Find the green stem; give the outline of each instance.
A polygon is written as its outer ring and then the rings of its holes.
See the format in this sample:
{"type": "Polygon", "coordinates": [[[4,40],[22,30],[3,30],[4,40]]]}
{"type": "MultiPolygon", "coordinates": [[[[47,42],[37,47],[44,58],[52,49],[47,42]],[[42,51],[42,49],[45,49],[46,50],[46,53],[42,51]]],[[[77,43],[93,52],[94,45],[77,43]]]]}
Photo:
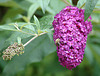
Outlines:
{"type": "Polygon", "coordinates": [[[19,32],[25,33],[26,34],[33,35],[34,37],[35,34],[28,33],[24,31],[20,30],[17,23],[15,23],[14,27],[15,25],[15,27],[18,31],[19,32]]]}
{"type": "MultiPolygon", "coordinates": [[[[25,47],[26,46],[32,41],[39,36],[43,35],[49,32],[44,32],[42,33],[41,33],[37,35],[37,34],[27,42],[23,45],[25,47]]],[[[52,28],[51,30],[53,31],[55,29],[52,28]]]]}
{"type": "Polygon", "coordinates": [[[37,34],[35,34],[27,33],[27,32],[20,30],[18,31],[26,34],[31,35],[33,36],[37,34]]]}
{"type": "Polygon", "coordinates": [[[23,45],[25,47],[27,45],[36,38],[39,36],[37,35],[35,36],[23,45]]]}
{"type": "Polygon", "coordinates": [[[81,7],[78,8],[81,8],[85,6],[85,2],[81,7]]]}
{"type": "Polygon", "coordinates": [[[68,6],[72,6],[71,5],[68,1],[64,0],[61,1],[64,1],[68,6]]]}

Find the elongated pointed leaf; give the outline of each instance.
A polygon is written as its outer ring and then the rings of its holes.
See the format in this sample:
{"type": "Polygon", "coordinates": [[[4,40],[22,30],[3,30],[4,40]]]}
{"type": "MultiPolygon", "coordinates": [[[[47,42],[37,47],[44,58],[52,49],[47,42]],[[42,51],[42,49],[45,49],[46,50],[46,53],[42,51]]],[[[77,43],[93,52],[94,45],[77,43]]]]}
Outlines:
{"type": "Polygon", "coordinates": [[[50,1],[51,0],[43,0],[43,6],[45,6],[41,9],[44,11],[45,14],[46,7],[47,8],[50,1]]]}
{"type": "Polygon", "coordinates": [[[34,22],[38,30],[40,30],[40,23],[37,17],[34,15],[34,22]]]}
{"type": "Polygon", "coordinates": [[[86,21],[92,12],[98,0],[87,0],[85,6],[85,11],[84,16],[85,14],[84,20],[86,21]]]}
{"type": "Polygon", "coordinates": [[[29,8],[28,12],[28,16],[29,20],[30,20],[32,16],[38,8],[39,6],[39,4],[37,3],[32,4],[29,8]]]}
{"type": "Polygon", "coordinates": [[[43,13],[45,13],[44,4],[43,5],[43,0],[38,0],[38,2],[40,6],[42,9],[43,13]]]}
{"type": "Polygon", "coordinates": [[[17,31],[17,29],[13,26],[15,25],[0,25],[0,30],[8,30],[13,31],[17,31]]]}
{"type": "Polygon", "coordinates": [[[47,8],[50,1],[51,0],[38,0],[38,2],[40,6],[42,9],[43,13],[45,13],[46,8],[47,8]]]}

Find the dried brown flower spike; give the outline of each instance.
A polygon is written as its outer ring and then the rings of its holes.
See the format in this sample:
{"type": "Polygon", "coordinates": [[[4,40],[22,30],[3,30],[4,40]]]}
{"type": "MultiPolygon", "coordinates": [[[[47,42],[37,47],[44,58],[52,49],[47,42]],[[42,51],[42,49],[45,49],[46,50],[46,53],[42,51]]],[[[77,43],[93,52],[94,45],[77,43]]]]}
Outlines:
{"type": "Polygon", "coordinates": [[[2,55],[4,61],[5,60],[11,60],[12,57],[16,55],[20,56],[19,55],[19,54],[23,54],[24,52],[24,50],[23,52],[24,48],[23,44],[21,44],[15,43],[11,45],[4,51],[3,52],[3,57],[2,55]]]}

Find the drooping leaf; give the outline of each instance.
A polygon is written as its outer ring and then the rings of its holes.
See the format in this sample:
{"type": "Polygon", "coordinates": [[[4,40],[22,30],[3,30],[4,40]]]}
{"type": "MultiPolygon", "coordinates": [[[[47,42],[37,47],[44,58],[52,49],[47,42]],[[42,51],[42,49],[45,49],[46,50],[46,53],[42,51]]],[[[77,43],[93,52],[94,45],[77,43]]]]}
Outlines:
{"type": "MultiPolygon", "coordinates": [[[[24,54],[19,56],[15,56],[12,60],[12,61],[9,62],[5,67],[3,72],[3,76],[10,76],[14,75],[18,72],[24,70],[24,68],[25,68],[27,64],[31,64],[32,63],[41,61],[44,57],[53,52],[56,51],[56,47],[55,47],[54,43],[50,43],[49,39],[48,39],[47,35],[42,35],[44,36],[41,36],[37,38],[33,41],[27,46],[26,46],[24,51],[26,52],[24,54]]],[[[28,40],[26,38],[25,41],[26,39],[25,43],[27,41],[30,39],[28,37],[28,40]]]]}
{"type": "Polygon", "coordinates": [[[85,10],[84,17],[85,15],[84,20],[86,21],[92,12],[98,0],[87,0],[85,6],[85,10]]]}
{"type": "Polygon", "coordinates": [[[0,25],[0,31],[7,30],[13,31],[17,31],[17,29],[12,25],[0,25]]]}
{"type": "Polygon", "coordinates": [[[39,4],[37,3],[32,4],[29,8],[28,12],[28,16],[29,20],[30,20],[32,16],[38,8],[39,6],[39,4]]]}

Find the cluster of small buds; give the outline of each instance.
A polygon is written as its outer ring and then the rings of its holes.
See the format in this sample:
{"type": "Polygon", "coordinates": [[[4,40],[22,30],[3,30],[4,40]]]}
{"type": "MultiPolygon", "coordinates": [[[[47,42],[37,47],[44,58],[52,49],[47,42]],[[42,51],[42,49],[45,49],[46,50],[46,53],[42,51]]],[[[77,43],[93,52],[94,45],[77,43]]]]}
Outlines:
{"type": "Polygon", "coordinates": [[[2,55],[4,61],[5,60],[11,60],[13,56],[18,55],[19,57],[19,54],[23,54],[24,53],[23,49],[24,51],[24,47],[23,44],[22,44],[15,43],[11,45],[4,51],[3,52],[3,57],[2,55]]]}
{"type": "Polygon", "coordinates": [[[53,35],[54,41],[57,47],[57,54],[61,65],[69,69],[70,70],[71,70],[77,66],[82,62],[80,61],[83,61],[84,50],[86,46],[87,36],[87,34],[89,34],[91,30],[92,32],[92,26],[91,21],[87,21],[92,18],[90,16],[85,22],[84,19],[84,13],[85,9],[84,11],[83,9],[72,6],[68,6],[62,10],[57,14],[56,15],[54,18],[54,20],[52,24],[53,24],[54,29],[54,33],[53,35]]]}

